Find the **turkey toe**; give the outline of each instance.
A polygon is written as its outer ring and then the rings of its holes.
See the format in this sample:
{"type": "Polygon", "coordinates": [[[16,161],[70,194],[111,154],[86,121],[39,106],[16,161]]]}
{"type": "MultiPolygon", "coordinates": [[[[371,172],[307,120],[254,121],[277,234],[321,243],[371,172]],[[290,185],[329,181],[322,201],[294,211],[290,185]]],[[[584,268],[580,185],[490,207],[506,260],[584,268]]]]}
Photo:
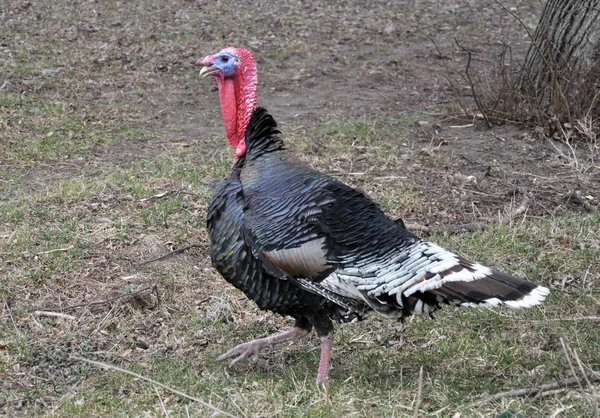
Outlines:
{"type": "Polygon", "coordinates": [[[238,355],[238,357],[231,361],[230,366],[231,367],[243,360],[250,358],[257,360],[259,355],[260,350],[268,346],[272,348],[277,344],[296,340],[306,336],[310,331],[306,329],[298,327],[293,327],[292,329],[285,331],[266,337],[250,341],[239,345],[218,357],[216,361],[221,361],[238,355]]]}

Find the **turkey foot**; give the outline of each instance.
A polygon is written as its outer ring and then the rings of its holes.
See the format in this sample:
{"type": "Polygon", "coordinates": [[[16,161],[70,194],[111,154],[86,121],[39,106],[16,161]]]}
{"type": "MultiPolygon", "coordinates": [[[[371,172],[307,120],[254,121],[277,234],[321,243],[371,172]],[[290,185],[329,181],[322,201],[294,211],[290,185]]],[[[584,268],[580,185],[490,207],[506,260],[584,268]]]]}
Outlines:
{"type": "Polygon", "coordinates": [[[260,350],[268,346],[273,346],[280,343],[292,341],[299,339],[307,335],[310,331],[306,329],[294,326],[292,329],[266,337],[250,341],[239,345],[218,357],[216,361],[221,361],[232,357],[238,355],[235,359],[230,362],[230,367],[232,367],[239,362],[248,358],[253,358],[257,360],[260,350]]]}

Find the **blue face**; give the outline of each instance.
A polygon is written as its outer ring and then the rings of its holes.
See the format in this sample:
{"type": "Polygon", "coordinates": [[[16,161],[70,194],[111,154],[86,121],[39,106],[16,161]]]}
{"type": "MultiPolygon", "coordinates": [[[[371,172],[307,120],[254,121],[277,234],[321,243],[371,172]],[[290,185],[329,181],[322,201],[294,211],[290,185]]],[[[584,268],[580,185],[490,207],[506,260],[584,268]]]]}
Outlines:
{"type": "Polygon", "coordinates": [[[236,64],[238,60],[236,56],[230,53],[226,52],[220,52],[217,56],[212,66],[221,69],[225,77],[228,77],[232,75],[236,68],[236,64]]]}

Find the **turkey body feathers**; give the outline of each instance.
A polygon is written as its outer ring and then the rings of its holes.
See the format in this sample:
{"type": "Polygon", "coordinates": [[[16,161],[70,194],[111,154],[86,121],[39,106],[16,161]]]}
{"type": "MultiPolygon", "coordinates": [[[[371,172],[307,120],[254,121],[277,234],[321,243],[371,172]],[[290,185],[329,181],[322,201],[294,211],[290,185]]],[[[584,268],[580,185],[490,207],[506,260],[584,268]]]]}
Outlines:
{"type": "Polygon", "coordinates": [[[387,217],[374,202],[362,193],[329,176],[315,171],[291,159],[280,138],[274,119],[261,107],[254,111],[247,128],[246,136],[247,156],[240,175],[244,202],[244,241],[256,256],[270,266],[274,275],[281,277],[301,278],[319,283],[321,287],[335,294],[360,301],[385,316],[399,318],[411,312],[428,313],[443,303],[459,306],[494,305],[506,304],[511,307],[527,307],[541,302],[548,293],[546,289],[466,260],[436,245],[415,236],[387,217]]]}
{"type": "Polygon", "coordinates": [[[296,318],[301,327],[310,330],[314,323],[320,334],[326,334],[331,327],[329,317],[344,323],[365,314],[367,306],[359,302],[334,293],[316,284],[289,280],[282,276],[277,277],[269,273],[263,262],[253,254],[252,248],[246,245],[244,238],[244,200],[242,187],[239,177],[245,161],[243,158],[236,163],[227,179],[221,183],[213,198],[208,210],[207,223],[211,242],[210,251],[213,265],[226,280],[240,290],[262,309],[296,318]]]}
{"type": "Polygon", "coordinates": [[[278,313],[289,310],[302,309],[305,307],[300,302],[301,291],[296,286],[290,287],[290,283],[268,275],[262,268],[260,261],[253,256],[250,248],[244,245],[243,234],[243,214],[244,202],[239,175],[243,161],[235,165],[229,178],[223,182],[215,194],[212,202],[208,209],[207,226],[210,234],[211,244],[211,258],[214,266],[228,282],[244,292],[247,296],[256,302],[261,309],[268,309],[278,313]]]}

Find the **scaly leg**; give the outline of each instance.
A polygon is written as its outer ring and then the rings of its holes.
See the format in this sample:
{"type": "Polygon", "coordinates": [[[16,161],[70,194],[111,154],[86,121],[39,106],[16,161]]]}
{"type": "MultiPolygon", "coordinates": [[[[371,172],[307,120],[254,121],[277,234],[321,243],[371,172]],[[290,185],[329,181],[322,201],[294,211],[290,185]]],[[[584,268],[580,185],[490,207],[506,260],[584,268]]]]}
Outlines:
{"type": "Polygon", "coordinates": [[[334,336],[333,331],[331,331],[326,335],[321,338],[321,348],[320,361],[317,378],[317,384],[324,384],[328,377],[329,366],[334,336]]]}
{"type": "Polygon", "coordinates": [[[232,357],[238,355],[235,359],[230,362],[230,368],[239,362],[248,358],[258,358],[260,350],[268,346],[274,346],[275,344],[297,340],[307,335],[311,331],[306,329],[295,326],[289,330],[266,337],[250,341],[239,345],[218,357],[217,360],[221,361],[232,357]]]}

